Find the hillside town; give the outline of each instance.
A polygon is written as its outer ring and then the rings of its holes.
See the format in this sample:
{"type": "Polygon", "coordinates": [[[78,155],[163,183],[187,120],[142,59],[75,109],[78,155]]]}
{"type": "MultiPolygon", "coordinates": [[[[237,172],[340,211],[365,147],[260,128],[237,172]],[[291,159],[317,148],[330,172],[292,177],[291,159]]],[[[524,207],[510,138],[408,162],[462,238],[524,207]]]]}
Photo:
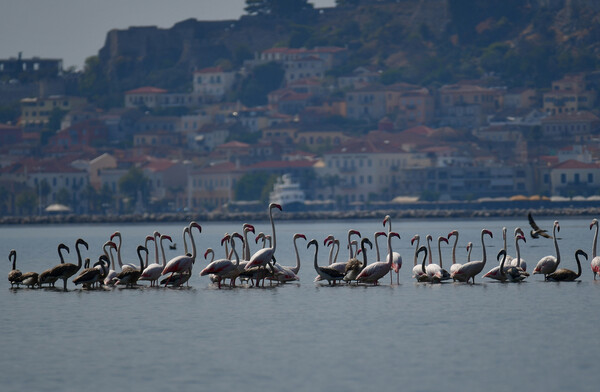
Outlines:
{"type": "Polygon", "coordinates": [[[20,112],[18,123],[0,123],[0,215],[43,214],[64,209],[77,213],[211,211],[251,205],[253,201],[266,200],[282,176],[304,194],[305,207],[326,205],[333,208],[408,201],[470,201],[479,199],[542,198],[552,199],[591,198],[600,196],[600,121],[597,104],[600,73],[566,74],[543,89],[509,88],[493,75],[432,88],[406,83],[383,84],[381,68],[363,65],[340,77],[331,73],[347,60],[347,47],[315,47],[311,49],[275,47],[256,53],[239,68],[211,67],[194,69],[189,75],[190,91],[170,91],[147,84],[124,92],[121,107],[102,109],[83,97],[67,94],[71,74],[63,70],[61,59],[19,58],[0,59],[0,103],[7,104],[16,99],[20,112]],[[282,85],[268,93],[268,104],[252,107],[228,99],[231,87],[253,69],[274,63],[283,71],[282,85]],[[31,82],[22,82],[24,73],[31,82]]]}

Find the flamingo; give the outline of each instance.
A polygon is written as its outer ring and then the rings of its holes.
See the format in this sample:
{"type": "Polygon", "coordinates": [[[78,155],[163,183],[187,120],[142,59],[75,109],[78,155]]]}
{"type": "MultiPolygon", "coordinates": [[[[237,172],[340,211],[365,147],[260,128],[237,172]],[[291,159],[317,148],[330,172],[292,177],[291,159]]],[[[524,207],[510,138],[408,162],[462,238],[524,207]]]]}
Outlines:
{"type": "Polygon", "coordinates": [[[37,283],[38,285],[38,278],[39,274],[35,272],[25,272],[27,273],[23,273],[19,279],[19,284],[23,284],[29,288],[34,288],[37,283]]]}
{"type": "Polygon", "coordinates": [[[300,267],[300,256],[298,250],[297,243],[297,239],[300,238],[306,240],[306,236],[304,234],[296,233],[293,237],[293,242],[296,258],[296,264],[294,267],[288,266],[283,266],[279,264],[274,264],[275,272],[275,279],[281,282],[291,281],[295,280],[299,280],[298,274],[300,267]]]}
{"type": "Polygon", "coordinates": [[[580,263],[579,256],[582,255],[588,260],[588,256],[582,249],[578,249],[575,254],[576,261],[578,269],[577,273],[571,270],[563,268],[559,269],[552,273],[547,275],[547,280],[552,281],[573,281],[580,277],[582,272],[581,261],[580,263]]]}
{"type": "Polygon", "coordinates": [[[239,256],[235,247],[235,242],[234,238],[239,238],[243,240],[243,237],[238,233],[233,233],[232,235],[223,237],[222,244],[230,238],[232,251],[235,257],[235,262],[229,259],[221,259],[213,261],[201,271],[200,276],[204,276],[210,274],[215,274],[220,278],[218,281],[218,288],[221,289],[221,280],[229,278],[231,281],[229,285],[235,287],[235,279],[243,271],[239,269],[239,256]]]}
{"type": "Polygon", "coordinates": [[[11,284],[11,288],[13,288],[16,283],[17,287],[20,283],[20,279],[22,275],[22,273],[20,270],[16,269],[16,261],[17,253],[15,249],[11,249],[13,250],[10,250],[8,258],[10,263],[11,261],[12,263],[12,268],[8,275],[8,279],[11,284]]]}
{"type": "Polygon", "coordinates": [[[346,265],[350,260],[354,258],[354,254],[353,250],[352,243],[353,242],[351,238],[353,235],[361,236],[360,232],[356,230],[352,229],[351,228],[348,232],[348,240],[349,258],[347,261],[343,262],[334,262],[328,266],[345,275],[346,265]]]}
{"type": "Polygon", "coordinates": [[[487,259],[486,249],[485,247],[484,236],[488,235],[493,238],[492,232],[486,229],[482,229],[481,233],[481,237],[483,257],[482,261],[471,261],[462,265],[455,273],[454,275],[459,277],[467,282],[471,279],[473,284],[475,283],[475,276],[481,272],[485,266],[487,259]]]}
{"type": "MultiPolygon", "coordinates": [[[[412,246],[416,240],[416,243],[414,257],[414,264],[412,272],[415,279],[419,282],[424,282],[428,281],[428,275],[427,277],[425,266],[418,265],[417,261],[418,259],[418,255],[420,248],[419,246],[420,242],[420,236],[416,233],[411,240],[411,244],[412,246]]],[[[427,258],[427,251],[425,254],[427,258]]]]}
{"type": "Polygon", "coordinates": [[[104,280],[103,281],[104,285],[113,285],[117,274],[116,270],[109,268],[111,264],[114,268],[115,263],[112,251],[114,249],[116,250],[117,247],[115,243],[111,241],[106,241],[103,246],[104,255],[108,258],[110,262],[108,263],[109,269],[104,276],[104,280]]]}
{"type": "MultiPolygon", "coordinates": [[[[329,267],[333,264],[337,263],[337,258],[339,253],[340,247],[340,242],[332,235],[330,235],[325,238],[324,243],[325,246],[331,246],[329,253],[328,262],[329,267]],[[335,256],[334,253],[334,248],[335,250],[335,256]]],[[[314,280],[316,282],[322,280],[321,276],[317,275],[314,280]]]]}
{"type": "MultiPolygon", "coordinates": [[[[488,278],[501,281],[506,281],[506,274],[504,274],[505,270],[510,267],[513,267],[511,264],[506,264],[508,256],[503,258],[505,268],[501,269],[500,265],[494,267],[483,276],[484,278],[488,278]]],[[[519,238],[526,242],[525,236],[521,232],[515,231],[515,245],[517,257],[512,259],[518,264],[520,259],[520,248],[518,242],[519,238]]],[[[520,269],[518,265],[514,266],[514,267],[520,269]]],[[[506,253],[506,249],[502,249],[505,253],[506,253]]],[[[501,257],[499,252],[498,259],[501,257]]]]}
{"type": "Polygon", "coordinates": [[[344,278],[344,274],[340,272],[335,269],[331,268],[331,266],[324,266],[322,267],[318,266],[318,242],[316,239],[312,239],[307,245],[307,250],[311,245],[315,245],[314,267],[317,273],[321,278],[323,280],[327,280],[330,286],[333,283],[334,286],[336,282],[344,278]]]}
{"type": "MultiPolygon", "coordinates": [[[[150,281],[150,287],[156,286],[156,284],[161,275],[164,268],[166,264],[166,258],[164,249],[163,240],[168,240],[172,243],[172,239],[170,236],[162,234],[160,237],[159,241],[162,254],[162,264],[159,263],[158,250],[158,244],[157,244],[154,236],[146,236],[146,242],[145,246],[147,250],[147,244],[150,240],[155,242],[155,263],[148,265],[148,262],[146,262],[146,266],[143,270],[138,280],[145,280],[150,281]]],[[[184,228],[189,230],[188,227],[184,228]]]]}
{"type": "Polygon", "coordinates": [[[597,256],[596,249],[597,251],[597,242],[598,238],[599,224],[598,220],[594,218],[590,225],[590,230],[595,226],[596,228],[593,241],[592,250],[592,256],[591,267],[593,274],[595,281],[596,279],[596,275],[600,273],[600,256],[597,256]]]}
{"type": "Polygon", "coordinates": [[[140,264],[140,269],[135,269],[127,268],[121,271],[117,276],[116,285],[123,284],[127,287],[132,287],[137,284],[137,282],[142,274],[144,270],[144,261],[141,252],[144,251],[146,252],[146,258],[148,254],[148,250],[146,246],[140,245],[136,249],[140,264]]]}
{"type": "MultiPolygon", "coordinates": [[[[52,272],[56,266],[48,269],[39,274],[38,279],[38,284],[40,288],[44,284],[48,284],[54,288],[55,282],[59,279],[58,275],[53,275],[52,272]]],[[[61,264],[64,264],[64,255],[62,254],[62,250],[66,250],[70,254],[70,250],[68,246],[62,243],[58,245],[58,252],[61,264]]]]}
{"type": "Polygon", "coordinates": [[[503,248],[502,248],[506,253],[506,258],[505,263],[507,266],[511,265],[513,258],[512,256],[508,255],[507,244],[507,228],[503,226],[502,230],[503,244],[503,248]]]}
{"type": "MultiPolygon", "coordinates": [[[[366,266],[355,279],[359,282],[368,283],[373,283],[374,285],[378,285],[378,280],[384,277],[390,270],[392,266],[393,254],[391,243],[391,238],[394,237],[400,238],[399,234],[394,232],[389,232],[387,237],[388,255],[386,262],[378,261],[366,266]]],[[[385,226],[385,220],[384,223],[385,226]]]]}
{"type": "MultiPolygon", "coordinates": [[[[499,260],[502,256],[502,260],[498,269],[500,277],[497,279],[503,282],[507,281],[510,282],[520,282],[530,275],[518,266],[505,266],[506,258],[506,252],[503,248],[499,253],[497,257],[499,260]]],[[[526,242],[525,235],[519,233],[516,238],[515,242],[517,249],[517,258],[519,257],[518,240],[520,239],[526,242]]]]}
{"type": "Polygon", "coordinates": [[[79,238],[76,242],[75,246],[78,258],[78,263],[77,265],[70,263],[61,263],[54,267],[50,273],[51,276],[55,276],[59,279],[62,279],[64,284],[64,291],[67,291],[67,280],[78,272],[82,266],[82,259],[80,250],[78,246],[82,245],[89,249],[88,244],[83,239],[79,238]]]}
{"type": "MultiPolygon", "coordinates": [[[[174,257],[166,264],[162,272],[162,275],[169,273],[171,273],[171,278],[175,272],[189,272],[190,277],[192,268],[195,261],[196,255],[196,247],[194,238],[192,230],[195,226],[201,234],[202,230],[201,226],[197,222],[193,221],[188,225],[189,231],[189,236],[191,241],[192,247],[192,253],[189,257],[187,254],[174,257]]],[[[166,285],[169,281],[167,279],[166,285]]]]}
{"type": "Polygon", "coordinates": [[[119,239],[117,247],[117,259],[118,263],[121,268],[122,271],[128,269],[137,270],[141,267],[135,266],[137,265],[131,263],[125,264],[122,263],[121,251],[122,239],[121,233],[118,231],[116,231],[111,235],[110,240],[116,243],[114,240],[115,236],[119,239]]]}
{"type": "MultiPolygon", "coordinates": [[[[440,264],[438,265],[431,262],[431,254],[430,257],[430,264],[426,268],[426,272],[428,276],[430,282],[435,283],[439,283],[443,280],[451,279],[450,274],[446,270],[442,268],[442,261],[441,242],[445,242],[448,243],[448,239],[442,236],[438,236],[438,248],[440,264]]],[[[429,247],[429,236],[428,237],[428,249],[429,247]]]]}
{"type": "MultiPolygon", "coordinates": [[[[274,203],[270,203],[268,209],[269,216],[272,228],[272,238],[273,242],[271,247],[260,249],[252,255],[248,263],[246,264],[245,269],[249,269],[256,266],[266,268],[267,263],[269,263],[274,257],[275,252],[276,248],[276,234],[272,211],[276,208],[282,211],[281,205],[274,203]]],[[[264,285],[264,278],[263,280],[263,287],[264,285]]],[[[259,283],[257,280],[257,285],[259,283]]]]}
{"type": "Polygon", "coordinates": [[[343,279],[345,281],[350,282],[357,279],[358,276],[367,265],[366,244],[368,244],[372,250],[373,245],[369,239],[365,237],[361,239],[361,249],[356,253],[363,253],[363,261],[361,262],[356,258],[351,259],[346,266],[345,275],[343,279]]]}
{"type": "MultiPolygon", "coordinates": [[[[510,256],[507,256],[507,260],[506,262],[507,266],[511,266],[518,267],[524,271],[526,271],[527,267],[527,263],[526,262],[522,257],[516,258],[511,258],[510,263],[509,260],[510,256]]],[[[514,233],[515,239],[518,235],[522,235],[524,237],[525,237],[525,233],[523,231],[520,227],[516,227],[514,231],[514,233]]],[[[523,241],[526,242],[525,238],[523,241]]]]}
{"type": "MultiPolygon", "coordinates": [[[[392,255],[387,257],[392,257],[392,270],[396,273],[397,277],[397,284],[399,284],[399,270],[401,269],[402,263],[402,259],[401,255],[397,252],[392,252],[392,255]]],[[[383,222],[384,228],[387,221],[388,224],[388,233],[392,231],[392,223],[390,215],[386,215],[383,222]]],[[[393,279],[391,272],[390,275],[390,284],[394,283],[393,282],[392,277],[393,279]]],[[[380,260],[379,257],[378,260],[380,260]]]]}
{"type": "MultiPolygon", "coordinates": [[[[456,237],[453,245],[452,252],[452,264],[450,268],[450,275],[453,281],[464,281],[463,277],[456,276],[455,273],[463,264],[456,263],[456,249],[458,241],[459,235],[458,230],[453,230],[447,236],[448,241],[453,236],[456,237]]],[[[470,241],[467,246],[468,257],[467,262],[471,261],[470,260],[470,256],[472,248],[472,244],[470,241]]]]}
{"type": "Polygon", "coordinates": [[[340,248],[340,242],[337,238],[336,240],[333,235],[329,235],[325,240],[324,245],[329,246],[331,245],[331,249],[330,249],[328,261],[328,265],[330,265],[337,262],[337,260],[340,248]],[[335,255],[333,252],[335,248],[335,255]]]}
{"type": "MultiPolygon", "coordinates": [[[[77,277],[72,281],[76,286],[82,284],[83,287],[88,288],[102,281],[105,270],[110,267],[110,262],[109,258],[105,255],[101,255],[98,262],[96,262],[92,268],[87,268],[83,269],[77,277]]],[[[89,266],[89,259],[86,259],[86,262],[89,266]]]]}
{"type": "Polygon", "coordinates": [[[545,281],[549,273],[555,272],[561,260],[560,255],[556,234],[556,232],[560,230],[559,222],[554,220],[553,229],[553,238],[556,254],[556,256],[550,255],[546,256],[539,260],[532,274],[543,274],[545,281]]]}

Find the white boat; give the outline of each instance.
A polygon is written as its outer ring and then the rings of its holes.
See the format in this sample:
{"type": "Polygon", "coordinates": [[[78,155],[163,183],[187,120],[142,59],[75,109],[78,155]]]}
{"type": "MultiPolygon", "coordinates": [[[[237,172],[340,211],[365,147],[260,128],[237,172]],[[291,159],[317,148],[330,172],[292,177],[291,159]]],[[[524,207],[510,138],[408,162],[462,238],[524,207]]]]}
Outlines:
{"type": "Polygon", "coordinates": [[[305,201],[305,192],[300,188],[300,184],[292,181],[290,174],[284,174],[283,176],[279,177],[274,185],[273,190],[270,194],[270,202],[279,204],[283,207],[287,205],[288,206],[292,204],[301,205],[303,206],[305,201]]]}

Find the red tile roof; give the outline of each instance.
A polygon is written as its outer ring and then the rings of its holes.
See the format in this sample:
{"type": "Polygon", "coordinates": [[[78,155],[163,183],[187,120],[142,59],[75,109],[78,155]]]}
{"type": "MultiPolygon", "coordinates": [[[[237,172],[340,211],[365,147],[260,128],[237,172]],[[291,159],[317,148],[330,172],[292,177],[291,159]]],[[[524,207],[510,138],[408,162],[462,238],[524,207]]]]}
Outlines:
{"type": "Polygon", "coordinates": [[[559,163],[552,168],[555,169],[600,169],[600,165],[595,163],[587,163],[581,162],[574,160],[569,160],[559,163]]]}
{"type": "Polygon", "coordinates": [[[146,87],[142,87],[132,90],[126,91],[125,94],[163,94],[169,92],[166,90],[150,86],[144,86],[146,87]]]}

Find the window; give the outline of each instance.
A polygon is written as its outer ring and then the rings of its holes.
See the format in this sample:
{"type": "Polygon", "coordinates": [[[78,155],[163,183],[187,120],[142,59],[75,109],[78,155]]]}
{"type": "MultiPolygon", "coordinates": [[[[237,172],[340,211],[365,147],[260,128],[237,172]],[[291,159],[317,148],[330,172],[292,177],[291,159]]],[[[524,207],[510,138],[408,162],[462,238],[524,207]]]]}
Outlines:
{"type": "Polygon", "coordinates": [[[564,174],[561,174],[561,183],[564,184],[566,183],[566,174],[562,173],[564,174]]]}
{"type": "Polygon", "coordinates": [[[587,180],[588,178],[588,183],[591,183],[589,184],[593,183],[593,173],[588,173],[587,180]]]}

